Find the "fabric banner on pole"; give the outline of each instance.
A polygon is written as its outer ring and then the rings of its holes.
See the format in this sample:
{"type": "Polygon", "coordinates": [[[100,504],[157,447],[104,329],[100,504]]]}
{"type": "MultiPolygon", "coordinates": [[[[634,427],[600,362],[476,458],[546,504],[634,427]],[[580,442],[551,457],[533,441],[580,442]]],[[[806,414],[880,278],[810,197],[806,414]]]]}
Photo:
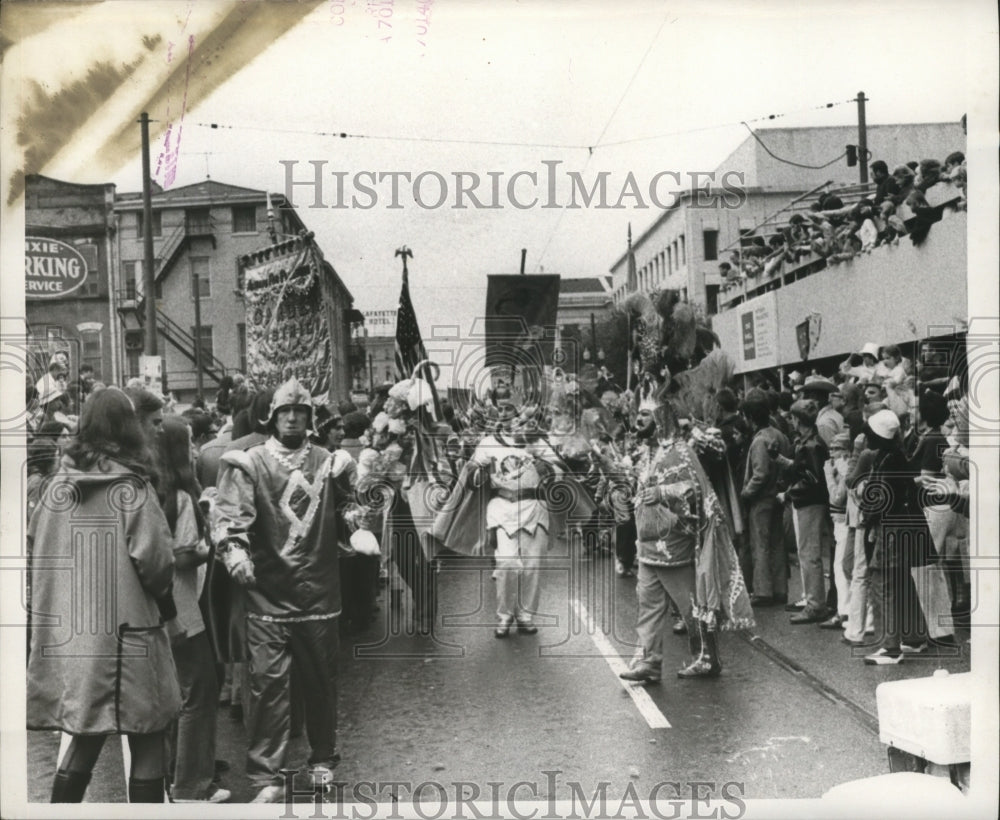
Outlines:
{"type": "Polygon", "coordinates": [[[245,273],[247,375],[258,389],[274,388],[294,375],[310,392],[316,404],[327,403],[330,384],[331,345],[326,293],[322,285],[322,261],[309,238],[288,241],[251,255],[245,273]]]}
{"type": "Polygon", "coordinates": [[[560,275],[489,275],[488,283],[485,320],[486,332],[486,367],[498,370],[506,368],[527,402],[539,401],[544,388],[544,370],[547,365],[562,364],[553,361],[557,326],[557,313],[560,285],[560,275]]]}
{"type": "Polygon", "coordinates": [[[550,364],[554,345],[560,279],[560,275],[489,275],[488,280],[486,311],[486,366],[519,364],[520,357],[529,347],[541,357],[539,364],[550,364]]]}

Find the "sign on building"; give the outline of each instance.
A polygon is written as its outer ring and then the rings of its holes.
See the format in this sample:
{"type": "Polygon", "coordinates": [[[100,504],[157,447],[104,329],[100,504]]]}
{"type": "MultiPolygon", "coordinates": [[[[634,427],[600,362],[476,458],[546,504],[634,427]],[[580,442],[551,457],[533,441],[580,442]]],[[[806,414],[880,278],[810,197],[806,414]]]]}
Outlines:
{"type": "Polygon", "coordinates": [[[57,240],[41,237],[25,237],[25,299],[63,298],[84,285],[88,272],[88,267],[83,255],[72,246],[57,240]]]}
{"type": "Polygon", "coordinates": [[[750,300],[731,310],[713,317],[713,329],[719,337],[723,348],[733,354],[736,373],[750,372],[778,366],[778,330],[776,293],[770,292],[750,300]]]}

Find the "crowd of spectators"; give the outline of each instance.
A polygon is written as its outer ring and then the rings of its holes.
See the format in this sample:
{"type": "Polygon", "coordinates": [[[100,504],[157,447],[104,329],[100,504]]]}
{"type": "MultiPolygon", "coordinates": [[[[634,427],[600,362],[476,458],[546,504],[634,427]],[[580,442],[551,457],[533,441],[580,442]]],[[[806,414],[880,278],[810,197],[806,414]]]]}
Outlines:
{"type": "Polygon", "coordinates": [[[786,212],[786,220],[760,229],[767,234],[745,236],[729,260],[719,264],[726,291],[742,282],[770,279],[778,271],[813,263],[820,267],[845,261],[880,246],[895,243],[907,235],[916,244],[922,242],[933,223],[939,221],[946,209],[964,210],[966,206],[966,163],[964,155],[956,150],[943,160],[926,159],[896,166],[891,173],[885,160],[876,160],[870,165],[873,182],[820,193],[813,201],[803,200],[794,211],[786,212]]]}
{"type": "Polygon", "coordinates": [[[792,371],[779,391],[764,382],[745,395],[740,406],[754,433],[729,439],[746,465],[743,492],[749,523],[741,560],[755,606],[785,603],[795,624],[817,623],[823,629],[841,630],[845,645],[868,648],[867,664],[899,664],[905,656],[954,646],[954,626],[967,623],[969,603],[968,514],[968,439],[967,365],[961,346],[930,342],[919,346],[916,366],[894,345],[868,343],[843,361],[833,376],[792,371]],[[799,566],[804,594],[799,601],[788,601],[782,569],[786,560],[799,566]]]}

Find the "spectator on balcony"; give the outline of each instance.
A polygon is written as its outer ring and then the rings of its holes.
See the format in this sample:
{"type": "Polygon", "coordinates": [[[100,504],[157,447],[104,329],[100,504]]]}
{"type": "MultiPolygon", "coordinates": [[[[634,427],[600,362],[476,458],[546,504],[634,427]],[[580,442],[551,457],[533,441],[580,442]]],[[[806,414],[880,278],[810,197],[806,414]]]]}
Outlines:
{"type": "Polygon", "coordinates": [[[871,200],[865,199],[858,203],[856,209],[855,222],[856,226],[854,233],[858,240],[861,252],[867,252],[873,249],[878,243],[881,231],[878,225],[884,225],[878,217],[871,200]]]}
{"type": "Polygon", "coordinates": [[[768,256],[768,249],[762,236],[754,236],[750,245],[742,249],[742,270],[744,274],[750,278],[756,278],[763,270],[764,259],[768,256]]]}
{"type": "Polygon", "coordinates": [[[962,199],[959,205],[960,209],[964,209],[967,195],[966,192],[966,184],[967,176],[965,155],[961,152],[957,151],[948,155],[945,161],[944,169],[945,176],[958,188],[961,193],[962,199]]]}
{"type": "Polygon", "coordinates": [[[785,230],[786,259],[793,264],[811,252],[809,228],[803,214],[797,213],[790,217],[789,224],[785,230]]]}
{"type": "Polygon", "coordinates": [[[887,164],[881,160],[877,160],[870,165],[873,180],[876,184],[876,189],[872,205],[877,209],[882,209],[883,203],[889,202],[891,205],[891,197],[898,193],[899,189],[895,177],[890,175],[887,164]]]}
{"type": "Polygon", "coordinates": [[[894,169],[893,174],[897,189],[895,193],[888,198],[897,209],[904,203],[914,190],[915,174],[913,170],[907,165],[899,165],[894,169]]]}
{"type": "Polygon", "coordinates": [[[844,204],[840,197],[832,192],[823,192],[810,208],[814,211],[835,211],[843,208],[844,204]]]}

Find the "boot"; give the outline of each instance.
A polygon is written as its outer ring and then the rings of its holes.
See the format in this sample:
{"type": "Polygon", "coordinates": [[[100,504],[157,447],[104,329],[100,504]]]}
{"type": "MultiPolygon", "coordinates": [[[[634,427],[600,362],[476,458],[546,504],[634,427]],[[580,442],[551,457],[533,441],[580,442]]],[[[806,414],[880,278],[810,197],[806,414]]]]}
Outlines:
{"type": "Polygon", "coordinates": [[[624,680],[643,683],[659,683],[661,679],[661,663],[644,657],[634,659],[628,670],[619,674],[619,677],[624,680]]]}
{"type": "Polygon", "coordinates": [[[164,803],[165,783],[163,776],[158,778],[146,779],[130,778],[128,782],[128,797],[130,803],[164,803]]]}
{"type": "Polygon", "coordinates": [[[695,629],[689,630],[694,634],[689,636],[689,644],[694,660],[687,666],[678,671],[677,676],[683,678],[718,677],[721,672],[721,665],[718,659],[716,639],[714,633],[707,630],[704,624],[700,621],[696,621],[695,629]]]}
{"type": "Polygon", "coordinates": [[[50,802],[55,803],[81,803],[91,778],[91,773],[81,773],[63,769],[59,769],[55,775],[50,802]]]}

